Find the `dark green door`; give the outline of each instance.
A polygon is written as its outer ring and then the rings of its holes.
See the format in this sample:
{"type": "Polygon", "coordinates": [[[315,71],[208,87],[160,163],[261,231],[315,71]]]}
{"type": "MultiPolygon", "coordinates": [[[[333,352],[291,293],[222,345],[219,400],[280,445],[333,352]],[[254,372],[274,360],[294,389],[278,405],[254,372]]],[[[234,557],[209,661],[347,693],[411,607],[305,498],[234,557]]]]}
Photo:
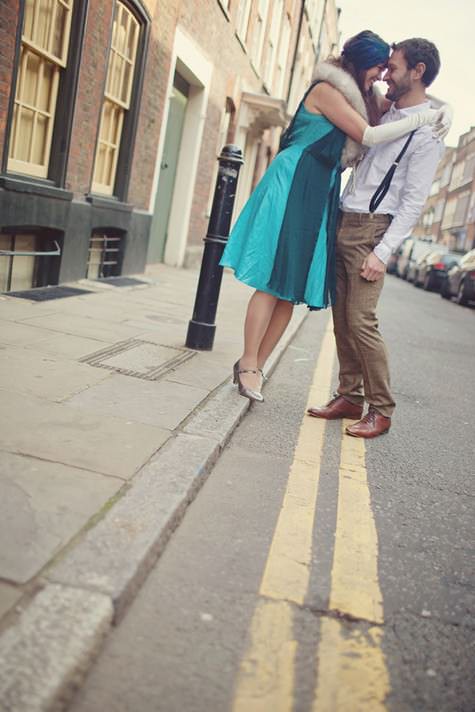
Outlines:
{"type": "Polygon", "coordinates": [[[173,89],[171,94],[164,146],[160,168],[158,187],[151,227],[147,262],[153,263],[162,261],[168,233],[168,226],[176,176],[178,159],[189,92],[189,85],[179,74],[175,72],[173,89]]]}

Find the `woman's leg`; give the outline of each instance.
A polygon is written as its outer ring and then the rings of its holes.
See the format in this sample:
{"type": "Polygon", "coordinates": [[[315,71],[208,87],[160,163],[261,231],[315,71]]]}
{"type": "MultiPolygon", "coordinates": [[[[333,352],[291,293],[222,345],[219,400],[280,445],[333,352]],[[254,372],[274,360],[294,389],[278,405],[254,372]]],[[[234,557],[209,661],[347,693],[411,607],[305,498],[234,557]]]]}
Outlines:
{"type": "Polygon", "coordinates": [[[282,336],[292,316],[293,310],[293,304],[285,300],[279,299],[275,307],[270,321],[259,348],[257,364],[259,368],[263,368],[267,360],[282,336]]]}
{"type": "MultiPolygon", "coordinates": [[[[263,339],[267,331],[274,312],[278,299],[272,295],[261,291],[256,291],[252,296],[248,305],[244,329],[244,351],[240,361],[240,369],[257,369],[258,365],[258,354],[263,339]]],[[[260,374],[247,373],[240,376],[243,385],[254,390],[260,390],[261,384],[261,378],[260,374]]]]}

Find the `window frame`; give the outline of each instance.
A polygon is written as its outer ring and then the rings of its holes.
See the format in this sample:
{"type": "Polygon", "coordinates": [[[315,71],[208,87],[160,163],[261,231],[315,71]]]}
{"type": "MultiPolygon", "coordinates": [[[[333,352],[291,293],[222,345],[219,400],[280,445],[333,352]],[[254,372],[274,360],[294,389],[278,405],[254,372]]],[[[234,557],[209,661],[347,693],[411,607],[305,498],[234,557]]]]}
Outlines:
{"type": "Polygon", "coordinates": [[[235,31],[236,35],[246,50],[247,48],[247,35],[248,35],[250,19],[252,7],[252,0],[239,0],[237,7],[235,20],[236,24],[235,31]]]}
{"type": "Polygon", "coordinates": [[[107,78],[112,41],[115,10],[118,0],[114,0],[110,27],[107,60],[107,69],[104,81],[102,95],[102,103],[98,119],[94,149],[94,158],[90,180],[90,188],[89,195],[103,200],[126,201],[128,193],[133,160],[144,80],[149,39],[151,27],[151,18],[149,12],[139,0],[119,0],[135,18],[139,24],[134,72],[131,83],[130,108],[125,111],[116,163],[116,171],[111,193],[101,193],[93,189],[94,174],[101,127],[104,102],[107,98],[107,78]]]}
{"type": "MultiPolygon", "coordinates": [[[[69,26],[69,45],[66,57],[57,65],[62,67],[62,74],[58,77],[59,84],[57,94],[55,111],[51,131],[51,140],[47,173],[46,177],[30,173],[18,172],[8,168],[10,147],[13,136],[13,121],[16,93],[19,74],[22,43],[26,48],[35,47],[30,41],[24,42],[22,37],[25,18],[25,0],[21,0],[17,25],[11,87],[7,115],[3,155],[1,161],[1,176],[10,176],[23,182],[35,182],[64,188],[65,184],[78,86],[87,13],[89,0],[74,0],[69,26]]],[[[41,56],[48,56],[44,52],[41,56]]]]}
{"type": "Polygon", "coordinates": [[[262,59],[270,9],[270,0],[256,0],[254,11],[254,25],[249,48],[249,52],[252,64],[259,74],[261,70],[262,59]]]}
{"type": "MultiPolygon", "coordinates": [[[[59,243],[62,252],[64,241],[64,232],[56,228],[35,227],[8,225],[3,225],[0,230],[0,237],[11,237],[11,249],[15,249],[17,237],[29,236],[34,238],[34,250],[37,251],[41,245],[45,250],[53,248],[54,242],[59,243]]],[[[24,289],[32,289],[49,285],[57,285],[59,282],[59,277],[61,261],[61,256],[57,256],[43,255],[39,254],[34,257],[32,276],[32,285],[24,289]]],[[[4,293],[8,294],[11,291],[18,291],[17,289],[11,290],[11,280],[14,262],[17,259],[23,259],[23,257],[13,255],[5,258],[9,260],[9,273],[7,276],[7,288],[6,292],[2,290],[2,286],[0,283],[0,293],[4,293]]]]}

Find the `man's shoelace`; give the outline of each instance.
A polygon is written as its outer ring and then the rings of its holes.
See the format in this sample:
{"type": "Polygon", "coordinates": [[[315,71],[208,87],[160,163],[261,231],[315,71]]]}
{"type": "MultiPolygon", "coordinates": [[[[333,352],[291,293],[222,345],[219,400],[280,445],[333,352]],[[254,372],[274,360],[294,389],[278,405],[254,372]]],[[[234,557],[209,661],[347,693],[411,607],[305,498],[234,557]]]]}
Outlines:
{"type": "Polygon", "coordinates": [[[371,424],[375,421],[376,413],[374,410],[369,410],[368,412],[363,418],[361,422],[371,424]]]}

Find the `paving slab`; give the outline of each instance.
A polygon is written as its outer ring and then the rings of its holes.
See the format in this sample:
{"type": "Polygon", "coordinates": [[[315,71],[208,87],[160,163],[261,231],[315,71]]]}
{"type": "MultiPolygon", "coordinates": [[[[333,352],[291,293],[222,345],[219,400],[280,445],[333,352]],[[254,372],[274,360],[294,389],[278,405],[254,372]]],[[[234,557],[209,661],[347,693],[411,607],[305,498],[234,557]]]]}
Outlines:
{"type": "Polygon", "coordinates": [[[126,327],[120,324],[112,324],[107,320],[96,319],[92,317],[84,317],[71,314],[55,314],[53,315],[34,317],[23,320],[22,323],[57,332],[96,339],[110,343],[112,343],[136,336],[138,332],[138,328],[126,327]]]}
{"type": "Polygon", "coordinates": [[[104,418],[97,414],[23,395],[0,390],[0,450],[29,455],[50,461],[124,478],[130,478],[170,436],[170,431],[115,417],[104,418]]]}
{"type": "Polygon", "coordinates": [[[0,320],[10,320],[14,321],[41,315],[52,314],[56,312],[56,305],[51,303],[46,303],[36,302],[32,303],[22,299],[9,297],[5,295],[0,295],[0,320]]]}
{"type": "Polygon", "coordinates": [[[110,599],[100,594],[51,584],[38,594],[22,615],[18,624],[6,630],[0,638],[0,696],[2,712],[53,712],[63,708],[63,698],[71,695],[71,690],[79,685],[87,668],[98,651],[104,637],[110,626],[113,612],[110,599]]]}
{"type": "Polygon", "coordinates": [[[26,346],[37,352],[51,354],[66,359],[77,361],[81,358],[107,346],[113,345],[96,339],[81,337],[49,331],[42,331],[43,336],[40,340],[26,346]]]}
{"type": "Polygon", "coordinates": [[[73,298],[71,303],[58,305],[56,312],[58,315],[65,314],[117,323],[123,322],[127,315],[132,315],[140,316],[143,311],[143,308],[128,301],[129,300],[108,299],[102,294],[97,295],[89,295],[87,299],[81,299],[73,298]]]}
{"type": "Polygon", "coordinates": [[[51,355],[46,355],[29,349],[12,348],[5,350],[0,350],[0,387],[22,394],[31,395],[51,401],[59,401],[104,380],[109,376],[108,372],[92,368],[88,365],[59,359],[51,355]]]}
{"type": "Polygon", "coordinates": [[[36,343],[46,338],[44,329],[21,323],[17,323],[13,321],[8,321],[5,319],[0,319],[0,344],[5,345],[26,345],[36,343]]]}
{"type": "MultiPolygon", "coordinates": [[[[88,389],[70,398],[67,403],[70,407],[83,411],[91,411],[98,415],[120,417],[136,423],[141,423],[170,430],[174,430],[208,395],[208,390],[163,380],[155,382],[121,375],[112,375],[104,382],[88,389]]],[[[101,369],[96,369],[106,373],[101,369]]]]}
{"type": "Polygon", "coordinates": [[[187,324],[183,323],[166,323],[146,324],[142,321],[132,320],[129,324],[141,330],[138,338],[142,338],[147,341],[158,344],[181,348],[185,346],[186,333],[187,329],[187,324]]]}
{"type": "Polygon", "coordinates": [[[118,491],[125,484],[122,479],[101,475],[55,463],[47,462],[35,458],[12,454],[0,451],[0,488],[2,495],[0,502],[0,578],[19,583],[25,583],[41,570],[68,542],[118,491]]]}
{"type": "Polygon", "coordinates": [[[198,353],[192,360],[182,364],[168,373],[166,377],[166,381],[171,381],[186,385],[192,386],[210,391],[214,389],[225,381],[230,377],[229,363],[219,364],[212,362],[201,354],[198,353]]]}

